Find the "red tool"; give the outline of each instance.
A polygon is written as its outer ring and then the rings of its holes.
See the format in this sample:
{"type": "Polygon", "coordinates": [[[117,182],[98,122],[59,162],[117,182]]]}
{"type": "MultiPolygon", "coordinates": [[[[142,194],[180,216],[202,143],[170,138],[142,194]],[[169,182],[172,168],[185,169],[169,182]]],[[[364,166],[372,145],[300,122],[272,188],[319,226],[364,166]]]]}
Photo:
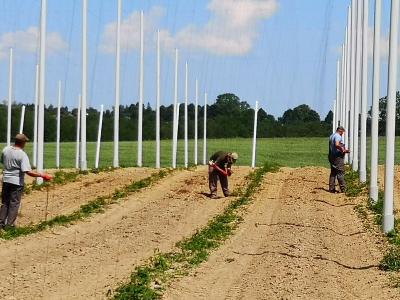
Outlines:
{"type": "Polygon", "coordinates": [[[230,176],[230,172],[228,172],[219,167],[218,165],[214,163],[213,165],[212,163],[212,167],[219,171],[221,174],[227,177],[228,176],[230,176]]]}

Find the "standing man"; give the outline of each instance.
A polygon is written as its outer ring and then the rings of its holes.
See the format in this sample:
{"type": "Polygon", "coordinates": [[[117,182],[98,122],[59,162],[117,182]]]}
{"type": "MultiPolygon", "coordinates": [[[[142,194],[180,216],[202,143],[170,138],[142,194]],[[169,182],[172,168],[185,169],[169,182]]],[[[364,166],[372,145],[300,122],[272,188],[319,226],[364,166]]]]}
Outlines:
{"type": "Polygon", "coordinates": [[[343,142],[343,135],[345,131],[344,127],[339,126],[334,134],[331,135],[329,141],[329,154],[328,158],[331,166],[331,169],[329,181],[329,192],[333,193],[337,192],[336,189],[336,177],[338,181],[340,188],[340,192],[345,192],[346,186],[344,177],[345,173],[345,165],[344,160],[345,154],[350,152],[345,148],[345,144],[343,142]]]}
{"type": "Polygon", "coordinates": [[[214,153],[210,158],[209,165],[209,178],[210,198],[217,199],[217,189],[218,179],[220,181],[224,196],[228,197],[230,194],[228,186],[228,176],[231,176],[233,172],[232,172],[231,168],[232,164],[234,164],[238,158],[238,154],[233,152],[234,153],[229,153],[221,151],[214,153]]]}
{"type": "Polygon", "coordinates": [[[52,176],[45,174],[40,174],[31,170],[29,159],[27,155],[23,150],[26,144],[30,140],[23,134],[17,134],[15,138],[15,144],[12,146],[8,146],[3,149],[1,156],[1,162],[3,166],[2,203],[0,210],[0,230],[7,226],[12,228],[15,227],[15,223],[24,189],[24,178],[26,174],[32,177],[41,177],[47,181],[51,180],[52,176]]]}

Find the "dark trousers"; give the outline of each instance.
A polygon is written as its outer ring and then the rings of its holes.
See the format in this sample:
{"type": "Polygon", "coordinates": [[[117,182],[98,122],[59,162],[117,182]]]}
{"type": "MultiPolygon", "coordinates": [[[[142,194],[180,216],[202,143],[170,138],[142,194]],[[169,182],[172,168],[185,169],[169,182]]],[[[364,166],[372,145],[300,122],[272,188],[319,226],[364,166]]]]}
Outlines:
{"type": "Polygon", "coordinates": [[[23,186],[16,185],[8,183],[3,183],[2,190],[2,204],[0,210],[0,226],[4,226],[8,225],[11,226],[15,226],[15,222],[17,217],[20,204],[24,188],[23,186]]]}
{"type": "Polygon", "coordinates": [[[330,191],[334,191],[336,187],[336,180],[337,178],[341,191],[344,192],[346,188],[346,187],[344,175],[345,175],[345,168],[344,157],[340,156],[339,157],[331,156],[330,155],[329,160],[329,161],[331,165],[331,169],[329,181],[329,189],[330,191]]]}
{"type": "Polygon", "coordinates": [[[218,181],[219,179],[223,192],[224,196],[229,196],[228,179],[227,177],[222,174],[217,170],[209,165],[209,186],[211,194],[212,195],[216,196],[217,194],[217,189],[218,181]]]}

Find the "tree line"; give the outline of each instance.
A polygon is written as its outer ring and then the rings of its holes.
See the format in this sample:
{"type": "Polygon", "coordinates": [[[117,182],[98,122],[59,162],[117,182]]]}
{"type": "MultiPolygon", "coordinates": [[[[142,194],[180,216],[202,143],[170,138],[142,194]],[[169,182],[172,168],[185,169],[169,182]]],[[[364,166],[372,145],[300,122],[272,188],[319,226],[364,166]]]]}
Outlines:
{"type": "MultiPolygon", "coordinates": [[[[331,111],[322,121],[319,113],[304,104],[286,111],[281,117],[277,118],[260,108],[258,116],[258,138],[275,137],[316,137],[327,136],[331,133],[333,115],[331,111]]],[[[252,137],[253,133],[254,111],[249,104],[233,94],[225,94],[218,96],[214,104],[207,106],[207,138],[233,138],[237,137],[246,138],[252,137]]],[[[127,106],[120,106],[120,140],[129,141],[137,139],[137,128],[138,104],[132,104],[127,106]]],[[[77,108],[71,110],[67,107],[61,107],[61,140],[65,142],[76,140],[77,108]]],[[[156,112],[149,104],[143,108],[143,140],[155,140],[155,128],[156,112]]],[[[45,108],[45,142],[56,141],[56,128],[57,108],[51,105],[45,108]]],[[[160,107],[161,139],[171,139],[172,135],[173,105],[160,107]]],[[[87,141],[96,141],[97,133],[99,117],[99,111],[93,108],[87,108],[87,141]]],[[[104,110],[102,141],[113,141],[114,110],[104,110]]],[[[34,104],[27,104],[26,108],[24,132],[28,137],[33,137],[34,104]]],[[[7,115],[7,106],[4,102],[0,107],[0,142],[6,141],[7,115]]],[[[12,136],[18,132],[22,104],[14,104],[12,108],[12,136]]],[[[194,137],[195,123],[195,106],[191,103],[188,107],[188,115],[189,121],[188,125],[189,139],[194,137]]],[[[204,106],[198,106],[198,135],[202,138],[203,130],[203,122],[204,106]]],[[[179,117],[179,138],[184,138],[184,112],[181,106],[179,117]]],[[[380,103],[384,106],[385,97],[380,103]]],[[[382,117],[384,112],[380,112],[382,117]]]]}

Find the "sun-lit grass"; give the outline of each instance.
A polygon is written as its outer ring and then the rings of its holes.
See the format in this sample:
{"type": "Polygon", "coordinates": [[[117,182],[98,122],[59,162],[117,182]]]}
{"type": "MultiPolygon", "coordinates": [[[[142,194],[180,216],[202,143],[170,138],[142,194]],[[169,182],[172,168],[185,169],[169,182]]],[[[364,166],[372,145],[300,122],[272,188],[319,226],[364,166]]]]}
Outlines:
{"type": "MultiPolygon", "coordinates": [[[[259,139],[257,150],[257,165],[260,166],[267,161],[277,163],[282,166],[294,167],[311,166],[328,166],[327,158],[328,138],[272,138],[270,139],[259,139]]],[[[212,139],[208,140],[207,160],[212,153],[219,150],[234,151],[238,152],[239,156],[238,165],[251,165],[251,155],[252,139],[236,138],[234,139],[212,139]]],[[[135,166],[137,159],[137,142],[120,142],[120,166],[135,166]]],[[[61,163],[63,168],[73,168],[75,165],[75,143],[62,143],[61,150],[61,163]]],[[[155,165],[155,141],[145,141],[143,144],[143,165],[151,167],[155,165]]],[[[100,167],[107,167],[112,165],[113,149],[113,142],[102,142],[101,151],[100,167]]],[[[172,144],[170,140],[165,140],[161,142],[161,162],[163,167],[170,167],[172,155],[172,144]]],[[[55,168],[55,143],[46,143],[45,148],[45,168],[55,168]]],[[[88,167],[94,168],[95,148],[95,143],[91,142],[88,145],[88,167]]],[[[184,160],[184,146],[183,141],[179,141],[178,150],[178,165],[182,167],[184,160]]],[[[194,164],[194,143],[192,139],[189,143],[189,163],[194,164]]],[[[203,147],[202,140],[199,140],[198,149],[199,164],[203,163],[203,147]]],[[[384,164],[384,138],[380,139],[380,163],[384,164]]],[[[400,143],[398,140],[396,150],[396,163],[400,165],[400,143]]],[[[32,144],[28,144],[27,151],[31,156],[32,148],[32,144]]]]}

